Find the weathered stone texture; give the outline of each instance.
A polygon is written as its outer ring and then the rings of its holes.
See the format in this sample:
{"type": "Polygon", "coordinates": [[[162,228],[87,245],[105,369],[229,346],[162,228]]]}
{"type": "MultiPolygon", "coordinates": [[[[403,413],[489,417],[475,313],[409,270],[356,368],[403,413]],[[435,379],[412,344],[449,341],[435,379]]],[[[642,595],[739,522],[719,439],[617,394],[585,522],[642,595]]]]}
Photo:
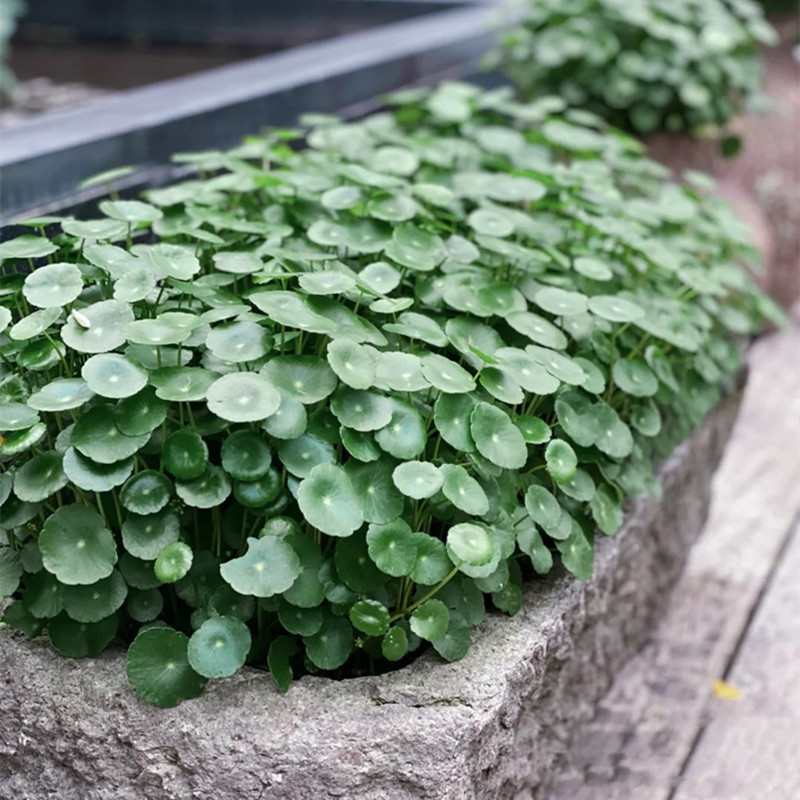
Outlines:
{"type": "Polygon", "coordinates": [[[529,587],[523,609],[513,618],[490,615],[475,634],[473,648],[463,661],[449,665],[428,654],[409,667],[380,677],[337,682],[305,676],[281,696],[267,675],[249,669],[230,679],[211,683],[202,697],[162,711],[139,701],[126,683],[123,655],[114,652],[84,663],[62,659],[43,641],[30,642],[0,631],[0,800],[129,800],[333,800],[525,800],[536,796],[561,762],[577,722],[588,718],[616,672],[644,639],[662,609],[707,513],[712,475],[734,422],[739,396],[730,396],[662,468],[663,500],[638,499],[630,509],[627,523],[616,537],[598,542],[595,575],[587,584],[562,575],[529,587]]]}

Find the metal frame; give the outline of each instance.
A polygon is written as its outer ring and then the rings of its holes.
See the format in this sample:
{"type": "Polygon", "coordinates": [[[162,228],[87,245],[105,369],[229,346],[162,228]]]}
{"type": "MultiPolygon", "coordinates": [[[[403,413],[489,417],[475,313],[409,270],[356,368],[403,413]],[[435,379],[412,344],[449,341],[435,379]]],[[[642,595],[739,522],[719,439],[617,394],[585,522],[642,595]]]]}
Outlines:
{"type": "Polygon", "coordinates": [[[497,19],[499,0],[489,0],[476,6],[435,13],[271,55],[121,93],[81,108],[42,116],[4,131],[0,140],[0,225],[34,214],[56,212],[103,193],[102,188],[80,194],[75,189],[85,177],[122,165],[134,165],[138,172],[124,183],[128,189],[169,180],[168,159],[173,152],[229,147],[264,126],[293,124],[300,113],[313,111],[362,113],[375,105],[382,94],[398,87],[449,75],[460,77],[474,73],[481,55],[490,47],[494,37],[491,26],[497,19]]]}
{"type": "Polygon", "coordinates": [[[144,41],[177,44],[238,44],[279,43],[289,37],[291,45],[310,41],[319,37],[385,24],[462,5],[473,4],[482,0],[165,0],[69,0],[26,0],[26,14],[20,20],[16,38],[20,40],[93,41],[144,41]]]}

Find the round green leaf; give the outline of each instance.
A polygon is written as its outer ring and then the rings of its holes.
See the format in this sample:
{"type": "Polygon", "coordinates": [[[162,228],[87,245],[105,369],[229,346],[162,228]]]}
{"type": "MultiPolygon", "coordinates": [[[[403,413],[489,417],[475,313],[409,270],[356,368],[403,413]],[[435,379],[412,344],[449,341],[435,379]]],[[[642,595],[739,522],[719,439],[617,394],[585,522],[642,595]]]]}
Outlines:
{"type": "Polygon", "coordinates": [[[9,604],[6,608],[0,620],[4,623],[8,625],[14,630],[24,634],[27,638],[35,638],[41,634],[45,624],[43,620],[39,620],[31,614],[22,602],[17,601],[9,604]]]}
{"type": "Polygon", "coordinates": [[[129,592],[125,608],[130,617],[136,621],[142,623],[148,622],[154,620],[161,614],[163,607],[163,596],[158,589],[152,588],[153,589],[141,590],[134,589],[129,592]]]}
{"type": "Polygon", "coordinates": [[[451,558],[457,562],[462,562],[471,566],[482,566],[491,562],[495,554],[495,548],[493,540],[484,527],[470,523],[461,523],[450,528],[447,535],[447,550],[451,558]]]}
{"type": "Polygon", "coordinates": [[[169,503],[172,495],[172,484],[166,476],[155,470],[144,470],[131,477],[122,488],[120,495],[120,501],[123,507],[136,514],[142,515],[153,514],[159,511],[169,503]]]}
{"type": "Polygon", "coordinates": [[[421,499],[431,497],[442,488],[444,478],[442,472],[433,463],[414,460],[399,465],[393,470],[392,478],[395,485],[403,494],[414,499],[421,499]]]}
{"type": "Polygon", "coordinates": [[[38,411],[59,412],[77,408],[89,401],[95,394],[82,378],[60,378],[47,384],[30,396],[26,402],[29,407],[38,411]]]}
{"type": "Polygon", "coordinates": [[[48,622],[48,628],[49,638],[54,648],[63,655],[70,658],[77,658],[96,657],[107,647],[115,636],[118,624],[118,619],[116,615],[111,615],[100,621],[92,623],[80,622],[72,619],[66,614],[62,614],[48,622]]]}
{"type": "Polygon", "coordinates": [[[109,217],[131,223],[150,223],[163,217],[163,213],[152,205],[136,200],[120,200],[116,201],[106,200],[99,204],[100,211],[109,217]]]}
{"type": "Polygon", "coordinates": [[[31,503],[44,500],[67,485],[68,479],[62,467],[63,454],[55,451],[48,451],[35,456],[20,467],[14,476],[14,492],[19,499],[31,503]]]}
{"type": "Polygon", "coordinates": [[[375,392],[345,388],[338,389],[331,399],[331,410],[341,424],[354,430],[362,432],[378,430],[386,426],[391,421],[393,406],[391,401],[386,397],[375,392]]]}
{"type": "Polygon", "coordinates": [[[262,423],[261,427],[272,437],[283,440],[294,439],[301,436],[307,430],[307,411],[301,402],[282,393],[280,406],[275,413],[262,423]]]}
{"type": "Polygon", "coordinates": [[[64,586],[62,593],[64,610],[73,620],[86,623],[96,623],[113,614],[121,607],[126,598],[128,590],[124,579],[118,571],[114,570],[109,577],[105,578],[90,585],[82,586],[64,586]]]}
{"type": "Polygon", "coordinates": [[[128,458],[141,449],[149,439],[149,435],[129,436],[122,433],[116,425],[114,411],[111,405],[104,404],[93,407],[77,420],[72,431],[71,438],[71,445],[83,455],[95,462],[102,464],[111,464],[128,458]]]}
{"type": "MultiPolygon", "coordinates": [[[[368,546],[364,535],[355,534],[346,538],[341,538],[337,541],[334,559],[336,573],[341,581],[352,591],[361,594],[365,594],[373,591],[385,584],[386,575],[380,571],[369,556],[368,546]]],[[[326,589],[326,598],[328,594],[326,589]]]]}
{"type": "Polygon", "coordinates": [[[178,518],[168,510],[164,509],[160,512],[143,515],[135,514],[129,514],[122,526],[122,539],[125,549],[135,557],[146,560],[154,560],[167,545],[177,542],[180,535],[180,528],[178,518]]]}
{"type": "Polygon", "coordinates": [[[289,472],[293,475],[300,478],[306,478],[317,465],[333,463],[336,459],[334,448],[329,444],[309,434],[305,434],[295,439],[281,443],[277,449],[280,460],[289,472]]]}
{"type": "Polygon", "coordinates": [[[61,583],[69,585],[92,584],[110,575],[117,560],[116,544],[110,531],[106,528],[102,518],[94,509],[77,504],[59,507],[44,523],[39,538],[39,546],[44,567],[58,578],[61,583]]]}
{"type": "Polygon", "coordinates": [[[43,237],[25,235],[0,243],[0,260],[23,259],[32,259],[44,257],[58,250],[58,246],[43,237]]]}
{"type": "Polygon", "coordinates": [[[36,618],[51,618],[60,614],[63,609],[63,587],[54,576],[45,570],[41,570],[34,575],[26,578],[26,586],[23,596],[23,603],[30,614],[36,618]]]}
{"type": "Polygon", "coordinates": [[[597,525],[604,534],[611,536],[617,533],[623,522],[623,511],[616,494],[608,485],[601,485],[590,502],[592,516],[597,525]]]}
{"type": "Polygon", "coordinates": [[[496,209],[482,208],[474,211],[467,217],[467,223],[476,233],[501,238],[509,236],[514,232],[514,223],[498,208],[496,209]]]}
{"type": "Polygon", "coordinates": [[[504,316],[505,321],[515,330],[523,335],[536,344],[560,350],[565,349],[567,345],[567,338],[563,331],[545,318],[528,311],[517,311],[504,316]]]}
{"type": "Polygon", "coordinates": [[[19,430],[27,430],[39,422],[39,415],[34,409],[20,403],[9,403],[4,405],[0,405],[0,432],[6,433],[19,430]]]}
{"type": "Polygon", "coordinates": [[[245,663],[252,643],[249,629],[241,620],[230,616],[217,616],[206,620],[198,630],[193,633],[188,645],[187,654],[190,665],[199,674],[208,678],[229,677],[239,670],[245,663]]]}
{"type": "Polygon", "coordinates": [[[470,417],[470,431],[479,452],[491,462],[505,469],[519,469],[527,462],[527,446],[521,432],[511,421],[505,412],[494,406],[481,402],[476,405],[470,417]]]}
{"type": "Polygon", "coordinates": [[[545,451],[545,459],[547,471],[557,483],[567,483],[575,478],[578,462],[577,455],[571,446],[565,441],[561,439],[554,439],[549,442],[545,451]]]}
{"type": "Polygon", "coordinates": [[[25,297],[32,305],[42,308],[56,307],[60,308],[73,302],[79,296],[83,289],[83,280],[81,272],[75,264],[59,263],[40,267],[27,275],[23,285],[23,293],[25,297]]]}
{"type": "Polygon", "coordinates": [[[252,617],[255,611],[255,601],[253,597],[241,595],[226,584],[222,584],[214,592],[208,602],[209,610],[218,616],[233,616],[245,622],[252,617]]]}
{"type": "Polygon", "coordinates": [[[638,320],[645,316],[645,310],[637,304],[624,298],[612,295],[595,295],[588,300],[588,308],[594,315],[611,322],[626,323],[638,320]]]}
{"type": "Polygon", "coordinates": [[[588,257],[579,257],[574,260],[573,266],[576,272],[592,280],[601,281],[607,281],[613,279],[613,271],[607,264],[597,259],[588,257]]]}
{"type": "Polygon", "coordinates": [[[365,520],[372,523],[384,523],[397,519],[402,513],[405,501],[402,495],[397,491],[392,480],[393,465],[387,458],[370,463],[358,463],[352,460],[345,465],[345,470],[357,495],[360,499],[362,512],[365,520]]]}
{"type": "Polygon", "coordinates": [[[418,550],[414,535],[406,522],[400,519],[383,524],[371,524],[367,530],[366,539],[369,556],[382,572],[392,576],[398,577],[410,574],[417,560],[418,550]]]}
{"type": "Polygon", "coordinates": [[[440,637],[432,641],[433,648],[442,658],[449,662],[457,661],[463,658],[469,650],[471,639],[471,630],[469,622],[460,614],[456,612],[450,612],[446,633],[440,637]]]}
{"type": "Polygon", "coordinates": [[[643,359],[635,358],[626,358],[615,361],[612,371],[614,383],[624,392],[635,397],[649,397],[657,393],[659,384],[657,378],[647,365],[643,359]]]}
{"type": "Polygon", "coordinates": [[[338,382],[336,376],[324,360],[315,356],[277,356],[269,361],[262,371],[277,388],[306,405],[317,403],[332,393],[338,382]]]}
{"type": "Polygon", "coordinates": [[[178,541],[166,545],[160,552],[154,563],[154,574],[163,583],[174,583],[184,577],[189,571],[192,565],[193,557],[193,551],[186,543],[178,541]]]}
{"type": "Polygon", "coordinates": [[[11,596],[18,589],[23,572],[23,567],[19,553],[8,547],[0,547],[0,599],[4,599],[11,596]]]}
{"type": "Polygon", "coordinates": [[[310,295],[338,295],[349,291],[356,286],[356,279],[348,274],[331,270],[301,274],[298,281],[301,288],[310,295]]]}
{"type": "Polygon", "coordinates": [[[422,372],[422,366],[421,359],[417,356],[403,352],[384,351],[379,354],[376,364],[375,385],[381,388],[402,392],[415,392],[426,388],[430,385],[422,372]]]}
{"type": "Polygon", "coordinates": [[[470,431],[470,418],[476,404],[471,397],[442,394],[437,400],[434,407],[434,422],[443,439],[458,451],[469,453],[475,451],[475,444],[470,431]]]}
{"type": "Polygon", "coordinates": [[[258,360],[266,354],[271,344],[271,340],[265,328],[255,322],[247,321],[237,321],[214,328],[208,333],[205,343],[210,352],[221,360],[233,363],[240,363],[258,360]]]}
{"type": "Polygon", "coordinates": [[[398,400],[392,400],[393,407],[391,419],[388,425],[375,433],[375,440],[381,449],[398,459],[412,459],[424,451],[426,442],[426,430],[424,421],[419,413],[411,405],[398,400]]]}
{"type": "Polygon", "coordinates": [[[221,452],[222,466],[228,474],[237,479],[245,481],[251,481],[256,480],[266,474],[271,464],[271,451],[265,440],[252,431],[246,430],[241,430],[234,433],[223,441],[221,452]]]}
{"type": "Polygon", "coordinates": [[[248,548],[244,555],[229,561],[221,565],[220,572],[224,580],[236,591],[243,595],[252,595],[256,597],[270,597],[288,590],[301,573],[301,562],[297,555],[285,540],[274,537],[265,537],[259,539],[251,538],[247,540],[248,548]]]}
{"type": "Polygon", "coordinates": [[[122,330],[124,326],[132,323],[134,316],[130,306],[117,300],[104,300],[72,312],[61,329],[61,338],[66,345],[75,351],[94,354],[109,352],[123,345],[126,340],[122,330]]]}
{"type": "Polygon", "coordinates": [[[163,423],[166,418],[169,407],[168,402],[156,396],[156,390],[152,387],[146,387],[138,393],[119,402],[114,409],[114,418],[117,428],[123,433],[129,436],[135,436],[149,434],[163,423]]]}
{"type": "Polygon", "coordinates": [[[525,350],[553,376],[562,382],[572,385],[581,385],[586,381],[587,377],[581,367],[571,358],[557,351],[535,345],[529,345],[525,350]]]}
{"type": "Polygon", "coordinates": [[[190,481],[177,481],[175,486],[176,494],[186,505],[196,508],[206,509],[220,506],[230,494],[232,488],[228,477],[222,468],[214,465],[209,465],[203,474],[190,481]]]}
{"type": "Polygon", "coordinates": [[[129,682],[141,698],[159,707],[174,707],[183,700],[199,696],[207,681],[193,670],[188,660],[188,637],[168,627],[147,628],[139,633],[128,649],[126,671],[129,682]]]}
{"type": "Polygon", "coordinates": [[[577,524],[573,529],[572,533],[567,539],[558,542],[558,548],[561,555],[562,562],[567,570],[580,580],[586,581],[590,578],[593,571],[594,557],[593,543],[577,524]]]}
{"type": "Polygon", "coordinates": [[[142,267],[130,269],[114,282],[114,299],[122,302],[133,303],[146,299],[157,286],[157,276],[149,269],[142,267]]]}
{"type": "Polygon", "coordinates": [[[162,456],[164,467],[179,480],[191,480],[202,476],[209,465],[208,456],[208,449],[203,439],[195,430],[187,429],[181,429],[170,435],[164,442],[162,448],[162,456]]]}
{"type": "Polygon", "coordinates": [[[353,648],[353,634],[351,624],[345,619],[326,614],[322,627],[319,632],[312,636],[304,638],[306,653],[310,661],[317,667],[324,670],[331,670],[336,669],[345,663],[353,648]]]}
{"type": "Polygon", "coordinates": [[[362,345],[344,338],[336,338],[328,344],[327,353],[328,363],[338,378],[346,385],[355,389],[368,389],[373,383],[375,376],[375,359],[369,350],[362,345]]]}
{"type": "Polygon", "coordinates": [[[436,599],[430,599],[418,607],[412,614],[409,620],[410,627],[413,633],[425,640],[434,641],[445,635],[449,621],[449,612],[444,603],[436,599]]]}
{"type": "Polygon", "coordinates": [[[408,639],[405,629],[399,626],[394,626],[383,637],[381,649],[383,656],[389,661],[397,661],[403,658],[408,652],[408,639]]]}
{"type": "Polygon", "coordinates": [[[254,481],[235,481],[233,489],[234,498],[243,506],[249,508],[261,508],[273,502],[280,495],[283,488],[280,472],[270,467],[265,474],[254,481]]]}
{"type": "Polygon", "coordinates": [[[200,271],[200,264],[198,259],[187,247],[165,243],[159,243],[148,248],[147,256],[160,275],[174,278],[180,280],[189,280],[200,271]]]}
{"type": "Polygon", "coordinates": [[[422,374],[430,384],[444,393],[453,394],[461,394],[475,390],[475,383],[471,375],[457,363],[437,354],[428,354],[422,358],[422,374]]]}
{"type": "Polygon", "coordinates": [[[331,189],[323,193],[320,199],[320,203],[325,207],[331,210],[345,210],[353,207],[362,202],[362,192],[358,187],[345,185],[331,189]]]}
{"type": "Polygon", "coordinates": [[[561,517],[561,507],[558,501],[546,488],[533,484],[527,490],[525,496],[525,508],[532,519],[547,530],[555,528],[561,517]]]}
{"type": "Polygon", "coordinates": [[[104,353],[90,357],[84,364],[81,370],[81,374],[89,389],[93,392],[103,397],[118,399],[129,397],[139,392],[147,384],[148,376],[146,372],[123,356],[115,353],[104,353]]]}
{"type": "Polygon", "coordinates": [[[487,513],[489,509],[489,501],[484,491],[478,482],[460,465],[444,464],[439,468],[443,478],[442,492],[455,507],[473,516],[481,516],[487,513]]]}
{"type": "Polygon", "coordinates": [[[298,491],[297,498],[300,509],[308,523],[319,530],[332,536],[345,537],[350,535],[362,525],[364,521],[360,503],[346,472],[340,467],[333,464],[319,464],[312,469],[308,476],[301,481],[298,491]]]}
{"type": "Polygon", "coordinates": [[[162,367],[151,372],[149,379],[151,384],[155,387],[155,395],[162,400],[184,402],[192,402],[205,400],[209,389],[219,378],[218,374],[200,367],[162,367]]]}
{"type": "Polygon", "coordinates": [[[424,533],[415,533],[413,537],[417,548],[417,558],[410,575],[413,581],[418,584],[430,586],[435,585],[445,578],[448,573],[453,569],[453,564],[448,556],[444,542],[434,537],[424,533]]]}
{"type": "Polygon", "coordinates": [[[303,636],[311,636],[315,634],[321,629],[323,622],[323,608],[319,606],[308,608],[298,607],[286,602],[282,602],[278,610],[279,621],[286,631],[303,636]]]}
{"type": "Polygon", "coordinates": [[[234,422],[260,421],[272,415],[278,409],[281,399],[280,393],[270,380],[264,376],[250,372],[239,372],[225,375],[215,381],[209,388],[207,394],[207,403],[210,411],[223,419],[234,422]]]}
{"type": "Polygon", "coordinates": [[[514,418],[514,423],[519,429],[522,434],[525,441],[530,444],[541,444],[549,441],[552,434],[550,427],[545,421],[538,417],[526,415],[519,415],[514,418]]]}
{"type": "Polygon", "coordinates": [[[554,287],[545,287],[535,294],[534,302],[541,308],[557,316],[567,316],[584,313],[588,308],[586,296],[578,292],[570,291],[554,287]]]}
{"type": "Polygon", "coordinates": [[[388,631],[390,623],[390,614],[387,608],[381,603],[374,600],[365,599],[357,602],[350,608],[349,618],[354,628],[370,636],[382,636],[388,631]]]}
{"type": "Polygon", "coordinates": [[[625,458],[633,451],[633,439],[629,428],[619,417],[616,411],[606,404],[596,404],[592,410],[592,414],[595,422],[597,434],[595,438],[595,444],[600,450],[613,458],[625,458]]]}

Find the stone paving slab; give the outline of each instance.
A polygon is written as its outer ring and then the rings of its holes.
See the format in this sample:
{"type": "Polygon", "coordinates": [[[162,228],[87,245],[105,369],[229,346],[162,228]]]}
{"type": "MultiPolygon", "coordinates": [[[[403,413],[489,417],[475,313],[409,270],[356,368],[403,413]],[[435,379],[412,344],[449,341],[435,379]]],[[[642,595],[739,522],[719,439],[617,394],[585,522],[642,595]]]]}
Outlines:
{"type": "Polygon", "coordinates": [[[782,558],[725,679],[742,694],[739,700],[714,698],[707,710],[711,717],[694,748],[672,800],[758,800],[763,797],[778,800],[796,800],[800,793],[800,524],[795,529],[789,548],[782,558]]]}
{"type": "MultiPolygon", "coordinates": [[[[574,739],[570,754],[571,765],[560,774],[547,800],[678,800],[673,791],[699,731],[709,716],[712,682],[724,675],[800,508],[800,327],[795,324],[754,344],[750,354],[750,378],[737,426],[715,481],[714,500],[705,530],[691,552],[688,565],[675,590],[667,614],[643,649],[622,669],[608,695],[597,705],[594,717],[574,739]]],[[[786,604],[773,612],[795,628],[799,617],[786,604]]],[[[795,800],[796,795],[761,793],[745,799],[795,800]]],[[[701,795],[702,800],[745,800],[728,796],[701,795]]],[[[797,762],[797,750],[793,751],[792,764],[797,762]]],[[[718,755],[725,753],[720,741],[718,755]]]]}

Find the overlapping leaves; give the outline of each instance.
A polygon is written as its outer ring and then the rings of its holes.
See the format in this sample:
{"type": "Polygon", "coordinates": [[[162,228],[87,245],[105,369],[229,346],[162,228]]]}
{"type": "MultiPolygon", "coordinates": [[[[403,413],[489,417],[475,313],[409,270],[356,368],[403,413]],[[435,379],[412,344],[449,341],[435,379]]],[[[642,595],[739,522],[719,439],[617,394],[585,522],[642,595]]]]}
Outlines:
{"type": "Polygon", "coordinates": [[[142,697],[167,706],[200,692],[207,678],[229,676],[246,662],[267,664],[282,689],[300,669],[363,673],[376,658],[400,663],[427,640],[444,659],[462,658],[489,597],[495,608],[511,614],[522,604],[522,575],[546,573],[559,561],[581,579],[591,574],[594,529],[611,536],[621,526],[623,497],[657,489],[652,466],[711,409],[740,360],[734,338],[753,332],[772,310],[736,263],[751,253],[728,211],[696,190],[665,183],[660,169],[640,157],[637,144],[580,117],[552,117],[545,101],[522,106],[503,90],[485,93],[464,83],[390,98],[396,109],[355,123],[320,120],[303,151],[286,148],[284,131],[251,140],[233,153],[197,156],[210,177],[151,192],[148,200],[103,203],[99,221],[63,221],[60,231],[4,243],[0,317],[0,590],[14,599],[4,619],[31,636],[47,626],[54,647],[74,657],[96,654],[117,635],[134,636],[127,672],[142,697]],[[45,261],[31,273],[28,258],[45,261]]]}
{"type": "MultiPolygon", "coordinates": [[[[777,36],[764,17],[763,8],[754,0],[646,0],[634,3],[621,3],[616,0],[588,0],[566,4],[559,0],[527,2],[523,20],[503,34],[500,44],[487,59],[492,66],[502,65],[516,84],[528,95],[556,94],[571,106],[592,111],[620,127],[640,133],[686,130],[705,135],[721,132],[732,117],[744,110],[763,104],[760,46],[777,42],[777,36]]],[[[587,138],[561,128],[550,141],[569,150],[593,150],[587,138]]],[[[734,154],[740,145],[734,136],[723,141],[723,153],[734,154]]]]}

